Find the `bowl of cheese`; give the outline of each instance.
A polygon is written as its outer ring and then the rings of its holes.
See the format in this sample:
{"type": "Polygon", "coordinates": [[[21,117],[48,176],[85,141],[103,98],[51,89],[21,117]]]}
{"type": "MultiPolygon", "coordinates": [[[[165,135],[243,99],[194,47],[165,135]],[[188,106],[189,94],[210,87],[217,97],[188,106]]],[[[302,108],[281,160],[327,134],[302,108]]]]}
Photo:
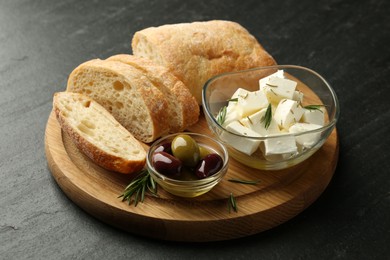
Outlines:
{"type": "Polygon", "coordinates": [[[278,170],[293,166],[307,159],[322,147],[335,127],[340,112],[337,97],[334,91],[327,81],[315,71],[304,67],[293,65],[278,65],[216,75],[205,83],[202,94],[202,107],[209,127],[218,140],[222,142],[227,148],[231,157],[244,164],[253,168],[265,170],[278,170]]]}

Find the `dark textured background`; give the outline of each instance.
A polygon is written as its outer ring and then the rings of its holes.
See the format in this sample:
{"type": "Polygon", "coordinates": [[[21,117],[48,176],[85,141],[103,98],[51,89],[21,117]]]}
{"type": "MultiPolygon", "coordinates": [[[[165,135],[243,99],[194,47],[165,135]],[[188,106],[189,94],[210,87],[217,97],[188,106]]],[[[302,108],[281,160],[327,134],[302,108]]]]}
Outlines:
{"type": "Polygon", "coordinates": [[[386,0],[360,1],[313,1],[309,0],[295,1],[268,0],[264,1],[137,1],[15,0],[1,0],[0,5],[0,243],[0,259],[59,259],[81,258],[144,259],[211,258],[314,259],[388,259],[390,255],[390,158],[389,154],[390,140],[390,88],[389,84],[390,60],[390,2],[386,0]],[[230,241],[202,244],[189,244],[158,241],[132,235],[103,224],[84,212],[69,200],[59,188],[48,170],[44,152],[44,132],[54,92],[64,90],[67,77],[74,67],[91,58],[105,58],[114,54],[130,52],[130,41],[134,32],[143,28],[165,24],[209,19],[224,19],[236,21],[248,29],[280,64],[295,64],[312,68],[324,76],[334,88],[340,100],[341,116],[337,126],[340,139],[340,155],[337,169],[331,183],[319,199],[300,215],[274,229],[246,238],[230,241]]]}

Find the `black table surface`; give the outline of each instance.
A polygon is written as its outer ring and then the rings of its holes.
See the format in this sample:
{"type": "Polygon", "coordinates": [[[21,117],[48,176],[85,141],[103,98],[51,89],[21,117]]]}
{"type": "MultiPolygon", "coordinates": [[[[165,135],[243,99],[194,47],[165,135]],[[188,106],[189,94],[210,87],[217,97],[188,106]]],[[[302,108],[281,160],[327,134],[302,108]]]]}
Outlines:
{"type": "Polygon", "coordinates": [[[356,1],[313,1],[309,0],[293,1],[270,0],[262,1],[140,1],[98,1],[0,0],[0,221],[0,259],[106,259],[159,259],[206,258],[221,259],[230,258],[247,259],[251,257],[264,259],[390,259],[390,137],[390,77],[390,5],[388,0],[356,1]],[[339,162],[332,181],[322,195],[309,207],[296,217],[271,230],[240,239],[200,244],[160,241],[138,236],[116,229],[97,220],[69,200],[55,182],[48,168],[44,150],[44,131],[52,105],[52,93],[64,90],[69,73],[79,64],[92,58],[106,58],[117,53],[131,53],[130,42],[133,34],[140,29],[164,24],[207,20],[220,19],[236,21],[248,29],[280,64],[296,64],[314,69],[327,79],[337,94],[340,102],[341,114],[337,126],[340,142],[339,162]]]}

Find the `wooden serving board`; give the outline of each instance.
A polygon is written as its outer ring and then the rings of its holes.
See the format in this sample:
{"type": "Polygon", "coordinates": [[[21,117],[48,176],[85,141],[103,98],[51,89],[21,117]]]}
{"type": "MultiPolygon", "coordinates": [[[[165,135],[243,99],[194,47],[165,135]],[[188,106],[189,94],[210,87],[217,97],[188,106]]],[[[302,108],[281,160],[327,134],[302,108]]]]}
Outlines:
{"type": "MultiPolygon", "coordinates": [[[[334,130],[324,145],[309,159],[298,165],[284,170],[274,171],[266,171],[256,170],[245,166],[231,158],[228,171],[224,179],[209,192],[199,197],[187,199],[170,195],[161,188],[157,191],[160,197],[146,196],[144,203],[140,203],[135,207],[124,202],[118,197],[131,181],[131,176],[121,174],[105,170],[96,165],[80,152],[61,129],[52,111],[47,123],[45,139],[45,148],[49,167],[55,180],[68,197],[88,213],[104,222],[123,230],[149,237],[166,240],[183,241],[212,241],[232,239],[246,236],[270,229],[294,217],[315,201],[327,186],[333,175],[338,159],[338,139],[336,130],[334,130]],[[247,185],[229,182],[230,178],[236,178],[250,180],[262,180],[258,185],[247,185]],[[238,212],[228,211],[228,200],[230,193],[234,194],[237,202],[238,212]]],[[[199,122],[189,130],[212,135],[202,114],[199,122]]]]}

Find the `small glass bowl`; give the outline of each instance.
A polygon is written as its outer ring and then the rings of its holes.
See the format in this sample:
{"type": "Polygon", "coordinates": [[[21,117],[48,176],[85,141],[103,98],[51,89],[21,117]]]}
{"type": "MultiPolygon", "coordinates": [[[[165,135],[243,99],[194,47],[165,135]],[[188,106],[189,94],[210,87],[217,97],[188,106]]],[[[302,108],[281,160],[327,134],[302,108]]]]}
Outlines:
{"type": "Polygon", "coordinates": [[[253,168],[264,170],[277,170],[287,168],[295,165],[307,159],[325,143],[335,126],[339,115],[339,107],[338,100],[334,91],[324,78],[314,71],[304,67],[293,65],[279,65],[275,66],[263,67],[218,75],[208,80],[205,84],[202,94],[202,107],[209,127],[213,133],[227,148],[231,157],[244,164],[253,168]],[[275,135],[263,137],[251,137],[230,132],[217,122],[216,118],[221,108],[227,105],[234,92],[239,88],[243,88],[250,91],[254,91],[259,90],[259,80],[278,71],[283,70],[286,78],[296,81],[298,83],[296,89],[304,93],[303,105],[318,104],[324,105],[325,121],[325,125],[317,129],[299,133],[292,133],[275,135]],[[264,146],[264,141],[274,139],[274,141],[283,136],[292,136],[299,140],[311,139],[315,141],[298,148],[298,153],[287,156],[264,156],[260,149],[264,146]],[[249,155],[238,150],[230,144],[233,139],[239,142],[248,140],[260,142],[258,151],[249,155]],[[308,96],[307,104],[304,103],[308,96]]]}
{"type": "Polygon", "coordinates": [[[183,132],[185,133],[176,133],[161,138],[153,143],[150,148],[147,155],[147,167],[151,176],[157,184],[158,184],[166,191],[174,195],[182,197],[194,197],[199,196],[209,191],[222,180],[226,173],[228,168],[229,157],[228,152],[224,145],[218,141],[206,135],[195,133],[183,132]],[[179,180],[168,177],[158,172],[154,167],[152,163],[152,157],[154,152],[160,145],[173,140],[178,134],[185,134],[191,136],[199,145],[208,149],[208,150],[221,156],[223,163],[222,168],[216,173],[203,179],[195,180],[179,180]]]}

